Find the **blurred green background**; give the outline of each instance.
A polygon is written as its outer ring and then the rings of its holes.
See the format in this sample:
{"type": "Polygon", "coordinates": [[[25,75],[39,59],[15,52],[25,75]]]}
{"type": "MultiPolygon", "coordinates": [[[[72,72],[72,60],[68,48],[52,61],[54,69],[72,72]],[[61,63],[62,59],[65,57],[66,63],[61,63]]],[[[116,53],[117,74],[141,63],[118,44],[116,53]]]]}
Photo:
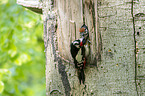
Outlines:
{"type": "Polygon", "coordinates": [[[30,11],[19,5],[17,5],[15,0],[0,0],[0,96],[45,96],[45,58],[43,38],[43,25],[42,16],[33,12],[30,11]]]}

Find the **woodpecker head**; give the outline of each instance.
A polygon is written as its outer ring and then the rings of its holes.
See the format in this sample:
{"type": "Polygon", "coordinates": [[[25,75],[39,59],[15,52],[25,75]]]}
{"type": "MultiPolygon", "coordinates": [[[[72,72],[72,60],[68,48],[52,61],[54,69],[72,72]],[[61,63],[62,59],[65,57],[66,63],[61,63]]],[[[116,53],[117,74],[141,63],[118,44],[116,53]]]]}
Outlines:
{"type": "Polygon", "coordinates": [[[89,35],[89,31],[87,26],[84,24],[83,24],[80,29],[79,32],[80,32],[80,36],[86,38],[84,39],[88,39],[89,35]]]}

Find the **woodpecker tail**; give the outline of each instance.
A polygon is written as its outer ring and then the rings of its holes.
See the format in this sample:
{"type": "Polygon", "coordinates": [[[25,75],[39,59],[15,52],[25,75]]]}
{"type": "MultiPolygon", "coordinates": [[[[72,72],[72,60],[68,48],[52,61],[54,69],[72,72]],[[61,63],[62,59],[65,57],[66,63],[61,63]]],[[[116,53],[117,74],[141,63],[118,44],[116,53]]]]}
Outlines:
{"type": "Polygon", "coordinates": [[[78,76],[80,84],[83,83],[84,85],[85,81],[85,76],[84,71],[85,70],[82,69],[78,70],[78,76]]]}
{"type": "Polygon", "coordinates": [[[80,62],[82,63],[78,63],[77,66],[78,72],[78,76],[80,84],[83,83],[84,85],[85,79],[84,69],[85,65],[84,67],[84,62],[80,62]]]}

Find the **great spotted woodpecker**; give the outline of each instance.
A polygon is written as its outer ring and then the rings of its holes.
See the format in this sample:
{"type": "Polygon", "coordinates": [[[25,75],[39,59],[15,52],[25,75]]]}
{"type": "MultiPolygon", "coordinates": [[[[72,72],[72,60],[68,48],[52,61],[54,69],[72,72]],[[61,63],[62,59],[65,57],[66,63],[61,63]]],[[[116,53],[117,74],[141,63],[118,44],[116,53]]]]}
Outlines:
{"type": "Polygon", "coordinates": [[[89,37],[89,33],[88,28],[85,24],[83,25],[82,26],[79,31],[80,31],[80,36],[81,38],[76,40],[71,43],[71,54],[74,60],[75,68],[79,69],[78,70],[78,76],[80,84],[81,84],[81,81],[84,85],[85,79],[84,68],[86,64],[86,45],[89,37]]]}

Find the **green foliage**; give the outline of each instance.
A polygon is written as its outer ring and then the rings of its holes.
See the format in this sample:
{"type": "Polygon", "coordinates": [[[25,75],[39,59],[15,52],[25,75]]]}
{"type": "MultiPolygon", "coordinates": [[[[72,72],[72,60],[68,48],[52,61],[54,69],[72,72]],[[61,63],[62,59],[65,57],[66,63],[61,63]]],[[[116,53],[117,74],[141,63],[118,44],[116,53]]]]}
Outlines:
{"type": "Polygon", "coordinates": [[[15,0],[0,0],[0,96],[45,96],[45,64],[44,47],[42,38],[43,36],[43,26],[41,18],[41,16],[28,10],[23,7],[19,5],[17,5],[15,0]]]}

